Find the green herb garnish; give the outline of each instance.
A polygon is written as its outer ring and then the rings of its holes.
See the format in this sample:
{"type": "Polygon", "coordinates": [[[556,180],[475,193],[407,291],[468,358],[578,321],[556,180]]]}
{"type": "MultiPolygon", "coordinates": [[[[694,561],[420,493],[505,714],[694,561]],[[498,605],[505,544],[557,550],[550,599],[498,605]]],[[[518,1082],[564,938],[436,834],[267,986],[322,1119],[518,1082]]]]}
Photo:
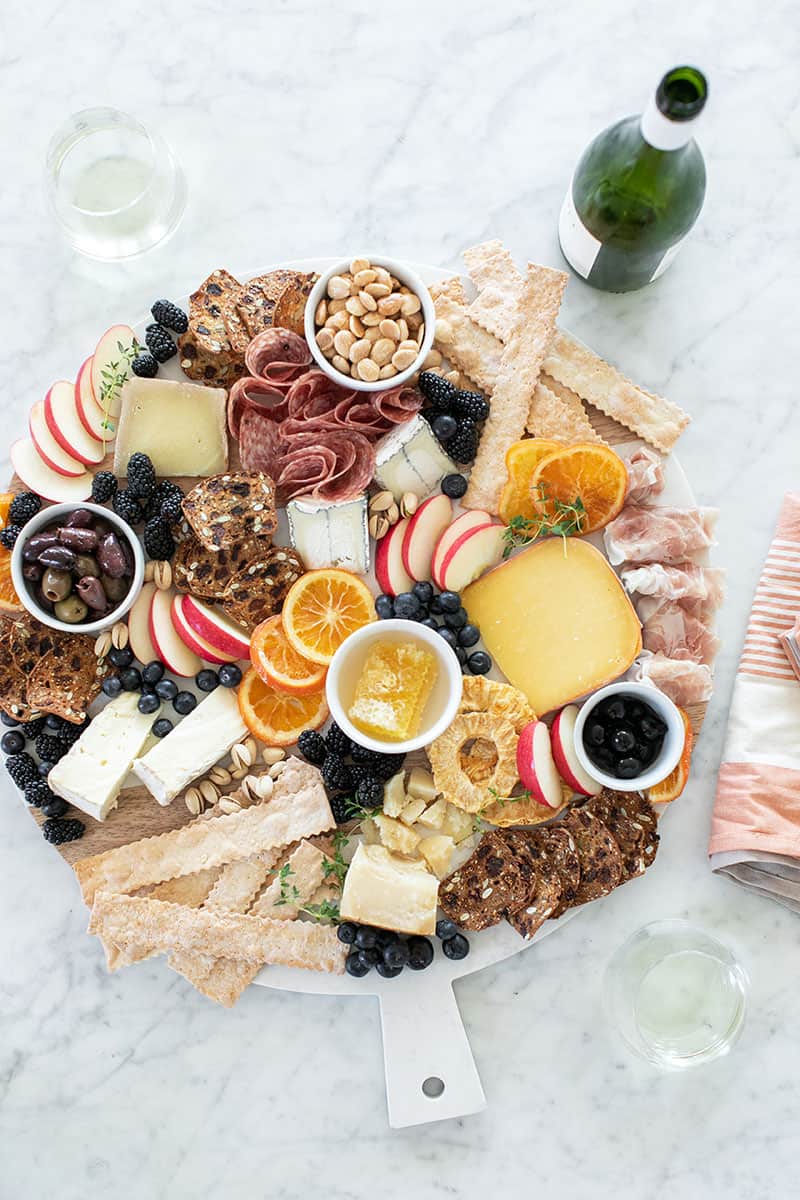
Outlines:
{"type": "Polygon", "coordinates": [[[104,419],[101,424],[104,430],[109,430],[110,434],[109,441],[114,435],[114,431],[108,416],[112,405],[118,399],[121,388],[130,376],[130,371],[133,360],[140,352],[141,347],[135,338],[130,347],[125,347],[123,343],[118,340],[117,347],[120,355],[120,359],[109,363],[101,372],[102,380],[99,399],[99,405],[103,413],[104,419]]]}
{"type": "Polygon", "coordinates": [[[507,558],[514,549],[527,546],[543,536],[561,536],[566,543],[566,538],[582,533],[586,522],[587,514],[585,506],[579,495],[572,503],[567,503],[555,498],[550,498],[545,484],[539,484],[536,488],[535,502],[546,505],[546,511],[532,518],[526,518],[520,515],[512,518],[504,532],[504,545],[503,557],[507,558]]]}
{"type": "Polygon", "coordinates": [[[494,800],[502,809],[505,805],[530,799],[533,795],[529,789],[525,789],[519,794],[508,797],[504,797],[500,796],[495,788],[489,787],[487,790],[494,800]]]}

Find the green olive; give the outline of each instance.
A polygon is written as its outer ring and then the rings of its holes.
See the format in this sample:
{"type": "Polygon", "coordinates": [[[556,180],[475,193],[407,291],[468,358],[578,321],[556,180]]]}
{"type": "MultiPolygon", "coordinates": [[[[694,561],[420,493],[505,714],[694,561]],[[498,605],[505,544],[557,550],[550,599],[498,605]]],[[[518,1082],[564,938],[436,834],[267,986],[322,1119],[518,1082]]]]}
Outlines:
{"type": "Polygon", "coordinates": [[[87,615],[88,611],[87,605],[76,595],[70,595],[70,596],[57,602],[54,606],[54,614],[60,621],[73,624],[83,621],[87,615]]]}
{"type": "Polygon", "coordinates": [[[75,571],[78,577],[84,577],[89,576],[96,577],[100,577],[100,570],[94,557],[82,554],[77,554],[75,560],[75,571]]]}
{"type": "Polygon", "coordinates": [[[70,593],[72,589],[72,580],[70,572],[56,568],[46,568],[42,578],[42,589],[46,597],[52,602],[63,601],[70,593]]]}
{"type": "Polygon", "coordinates": [[[106,595],[113,604],[123,600],[129,591],[130,581],[123,577],[115,578],[103,573],[100,577],[106,595]]]}

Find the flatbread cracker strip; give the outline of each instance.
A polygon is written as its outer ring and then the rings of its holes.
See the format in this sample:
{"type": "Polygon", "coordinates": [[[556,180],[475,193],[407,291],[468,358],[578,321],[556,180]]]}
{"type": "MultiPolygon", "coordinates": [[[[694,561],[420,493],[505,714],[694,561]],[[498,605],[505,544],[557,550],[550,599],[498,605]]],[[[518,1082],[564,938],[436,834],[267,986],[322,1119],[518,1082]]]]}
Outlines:
{"type": "Polygon", "coordinates": [[[204,955],[184,956],[198,967],[191,975],[184,967],[183,955],[173,955],[170,959],[170,965],[186,978],[199,993],[228,1008],[232,1007],[263,968],[251,964],[230,959],[215,959],[204,955]]]}
{"type": "Polygon", "coordinates": [[[292,757],[276,783],[271,801],[236,813],[196,822],[160,835],[118,847],[76,863],[75,868],[85,902],[91,904],[97,891],[131,892],[139,888],[250,856],[329,829],[335,825],[319,770],[292,757]]]}
{"type": "Polygon", "coordinates": [[[689,416],[677,405],[663,397],[648,392],[634,384],[608,363],[560,329],[554,337],[544,364],[544,371],[604,413],[640,436],[664,454],[670,451],[690,421],[689,416]]]}
{"type": "MultiPolygon", "coordinates": [[[[219,869],[205,869],[157,885],[148,892],[148,898],[162,900],[185,905],[189,907],[200,907],[214,885],[220,873],[219,869]]],[[[123,967],[153,956],[156,952],[146,946],[129,944],[122,946],[104,942],[108,971],[112,972],[123,967]]]]}
{"type": "Polygon", "coordinates": [[[456,367],[467,375],[482,391],[491,392],[496,381],[503,355],[503,345],[499,340],[476,324],[470,317],[464,304],[457,303],[444,293],[434,301],[437,319],[434,346],[456,367]]]}
{"type": "Polygon", "coordinates": [[[279,856],[278,851],[274,850],[248,858],[229,863],[222,869],[216,882],[205,899],[203,907],[218,911],[246,912],[262,887],[269,877],[272,869],[279,856]]]}
{"type": "Polygon", "coordinates": [[[215,912],[207,909],[194,909],[148,898],[116,895],[100,890],[96,894],[88,931],[117,944],[142,942],[161,952],[194,952],[218,958],[229,957],[255,964],[268,963],[341,973],[344,969],[345,947],[338,941],[335,927],[306,922],[280,922],[247,915],[215,912]]]}
{"type": "Polygon", "coordinates": [[[447,297],[455,303],[466,306],[469,302],[460,276],[456,275],[430,285],[429,289],[431,296],[434,301],[441,296],[447,297]]]}
{"type": "Polygon", "coordinates": [[[511,444],[523,436],[532,398],[547,348],[552,339],[557,315],[568,277],[565,273],[529,263],[525,287],[517,309],[517,318],[502,357],[502,363],[492,395],[490,413],[485,425],[463,503],[464,507],[497,513],[500,494],[507,477],[505,454],[511,444]]]}
{"type": "Polygon", "coordinates": [[[598,442],[603,440],[595,431],[578,396],[554,380],[542,375],[534,392],[528,416],[527,429],[535,437],[557,440],[567,442],[598,442]]]}
{"type": "Polygon", "coordinates": [[[479,293],[468,309],[469,314],[478,324],[505,342],[510,336],[516,316],[516,311],[524,286],[524,278],[517,268],[510,253],[499,241],[493,240],[466,250],[463,256],[469,274],[479,293]]]}
{"type": "Polygon", "coordinates": [[[294,920],[299,912],[299,907],[307,903],[324,879],[324,869],[325,855],[308,841],[302,841],[287,859],[288,871],[283,879],[277,873],[269,885],[255,901],[248,911],[253,915],[279,920],[294,920]],[[280,903],[283,894],[286,899],[296,902],[280,903]]]}

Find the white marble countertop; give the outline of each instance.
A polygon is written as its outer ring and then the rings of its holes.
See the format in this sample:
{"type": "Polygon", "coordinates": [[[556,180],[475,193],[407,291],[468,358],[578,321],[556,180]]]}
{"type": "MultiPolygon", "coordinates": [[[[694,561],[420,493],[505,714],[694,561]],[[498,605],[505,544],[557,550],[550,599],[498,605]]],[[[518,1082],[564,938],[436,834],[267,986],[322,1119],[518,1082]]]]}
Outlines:
{"type": "Polygon", "coordinates": [[[2,416],[9,441],[50,380],[73,373],[103,327],[142,315],[155,295],[185,293],[213,267],[245,269],[296,256],[372,247],[455,268],[461,247],[501,236],[518,258],[559,264],[555,221],[570,171],[587,140],[610,120],[640,108],[665,67],[695,60],[711,77],[711,99],[702,137],[711,180],[703,220],[669,273],[643,293],[616,298],[570,282],[564,323],[640,382],[672,397],[695,417],[679,451],[700,500],[722,508],[716,561],[731,570],[716,688],[687,791],[666,820],[663,847],[655,867],[528,953],[464,981],[456,989],[489,1102],[481,1115],[393,1133],[387,1126],[376,1003],[250,990],[233,1012],[217,1010],[156,960],[108,978],[70,871],[45,844],[11,788],[4,784],[0,876],[0,1197],[4,1200],[269,1196],[273,1198],[482,1196],[498,1185],[504,1194],[628,1199],[788,1197],[796,1192],[797,1060],[797,917],[710,874],[704,850],[734,666],[755,581],[784,490],[799,486],[797,391],[798,18],[793,5],[680,0],[671,6],[604,0],[409,3],[393,6],[283,2],[175,5],[41,2],[19,8],[2,41],[4,112],[0,230],[4,303],[2,416]],[[600,974],[612,950],[644,920],[687,915],[733,942],[752,978],[752,1006],[741,1044],[729,1059],[687,1075],[662,1075],[629,1057],[603,1021],[600,974]],[[66,113],[103,102],[134,112],[164,131],[185,163],[190,195],[185,221],[170,243],[126,267],[79,261],[57,237],[44,212],[41,169],[48,137],[66,113]]]}

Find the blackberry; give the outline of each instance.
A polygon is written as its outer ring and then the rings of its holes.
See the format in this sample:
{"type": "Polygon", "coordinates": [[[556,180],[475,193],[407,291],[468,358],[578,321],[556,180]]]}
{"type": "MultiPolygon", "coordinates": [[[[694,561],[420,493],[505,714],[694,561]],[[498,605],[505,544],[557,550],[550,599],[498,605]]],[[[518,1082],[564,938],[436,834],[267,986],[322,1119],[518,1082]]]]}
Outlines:
{"type": "Polygon", "coordinates": [[[328,752],[324,737],[315,730],[306,730],[301,733],[298,739],[297,745],[300,752],[306,760],[314,765],[322,767],[328,752]]]}
{"type": "Polygon", "coordinates": [[[175,304],[165,299],[159,299],[151,306],[151,313],[155,321],[169,329],[179,333],[185,333],[188,328],[188,318],[186,313],[175,304]]]}
{"type": "Polygon", "coordinates": [[[329,729],[325,738],[325,743],[328,751],[336,755],[343,757],[351,753],[353,746],[351,739],[334,723],[329,729]]]}
{"type": "Polygon", "coordinates": [[[349,769],[339,754],[334,753],[329,750],[321,769],[323,781],[327,787],[334,791],[351,791],[352,783],[349,769]]]}
{"type": "Polygon", "coordinates": [[[466,478],[462,475],[458,473],[452,473],[445,476],[441,482],[441,489],[444,494],[452,499],[460,499],[466,492],[468,484],[466,478]]]}
{"type": "Polygon", "coordinates": [[[375,759],[380,757],[380,752],[375,751],[362,746],[354,742],[350,753],[354,763],[361,764],[371,765],[375,759]]]}
{"type": "Polygon", "coordinates": [[[358,805],[368,810],[381,807],[383,800],[383,783],[373,776],[362,779],[357,785],[355,791],[355,799],[358,805]]]}
{"type": "Polygon", "coordinates": [[[22,530],[22,525],[10,524],[0,531],[0,544],[8,550],[13,550],[15,544],[22,530]]]}
{"type": "Polygon", "coordinates": [[[91,493],[92,500],[99,504],[107,503],[116,494],[118,487],[118,483],[116,478],[112,472],[108,471],[101,471],[94,476],[91,493]]]}
{"type": "Polygon", "coordinates": [[[446,411],[452,403],[456,392],[455,386],[443,377],[432,371],[424,371],[419,375],[418,386],[431,406],[439,411],[446,411]]]}
{"type": "Polygon", "coordinates": [[[474,460],[478,447],[478,433],[476,425],[473,421],[466,419],[461,422],[457,432],[447,443],[447,451],[457,464],[469,464],[474,460]]]}
{"type": "Polygon", "coordinates": [[[27,804],[33,807],[40,808],[57,798],[50,788],[45,780],[40,778],[27,784],[24,789],[24,797],[27,804]]]}
{"type": "Polygon", "coordinates": [[[153,355],[146,350],[135,357],[131,364],[131,369],[134,375],[145,378],[151,378],[155,377],[158,371],[158,363],[153,355]]]}
{"type": "Polygon", "coordinates": [[[154,468],[149,456],[141,452],[137,452],[130,456],[127,466],[128,492],[137,499],[148,499],[153,495],[156,489],[156,476],[154,468]]]}
{"type": "Polygon", "coordinates": [[[143,538],[145,551],[150,558],[156,560],[168,560],[173,557],[176,547],[169,525],[161,516],[150,519],[145,525],[143,538]]]}
{"type": "Polygon", "coordinates": [[[369,763],[355,763],[349,767],[353,786],[356,787],[364,780],[377,781],[377,778],[369,763]]]}
{"type": "Polygon", "coordinates": [[[129,524],[133,526],[141,523],[142,517],[141,509],[138,501],[127,488],[116,492],[112,501],[112,507],[116,514],[129,524]]]}
{"type": "Polygon", "coordinates": [[[21,789],[38,778],[38,772],[36,764],[31,755],[26,752],[22,752],[11,756],[5,760],[6,768],[16,786],[21,789]]]}
{"type": "Polygon", "coordinates": [[[167,330],[158,323],[147,325],[145,332],[145,339],[148,349],[158,363],[163,363],[167,361],[177,353],[177,346],[167,330]]]}
{"type": "Polygon", "coordinates": [[[9,521],[14,524],[23,525],[39,512],[41,508],[41,498],[33,492],[28,491],[17,494],[10,505],[8,516],[9,521]]]}
{"type": "Polygon", "coordinates": [[[42,832],[45,840],[54,845],[58,845],[81,838],[85,830],[84,823],[76,819],[49,819],[42,825],[42,832]]]}
{"type": "Polygon", "coordinates": [[[69,747],[66,741],[60,737],[55,736],[47,733],[42,733],[36,738],[35,745],[36,752],[40,759],[46,760],[50,762],[58,762],[67,752],[69,747]]]}
{"type": "Polygon", "coordinates": [[[394,775],[402,768],[405,757],[403,754],[376,753],[371,764],[374,775],[381,781],[386,781],[394,775]]]}
{"type": "Polygon", "coordinates": [[[160,518],[170,526],[177,525],[182,518],[182,495],[176,496],[169,496],[161,503],[160,512],[160,518]]]}
{"type": "Polygon", "coordinates": [[[489,412],[489,404],[481,393],[469,391],[457,390],[453,402],[453,410],[458,417],[468,418],[476,422],[481,422],[487,419],[489,412]]]}
{"type": "Polygon", "coordinates": [[[350,808],[352,802],[349,796],[345,792],[329,798],[330,807],[336,823],[340,825],[348,823],[353,819],[350,808]]]}

